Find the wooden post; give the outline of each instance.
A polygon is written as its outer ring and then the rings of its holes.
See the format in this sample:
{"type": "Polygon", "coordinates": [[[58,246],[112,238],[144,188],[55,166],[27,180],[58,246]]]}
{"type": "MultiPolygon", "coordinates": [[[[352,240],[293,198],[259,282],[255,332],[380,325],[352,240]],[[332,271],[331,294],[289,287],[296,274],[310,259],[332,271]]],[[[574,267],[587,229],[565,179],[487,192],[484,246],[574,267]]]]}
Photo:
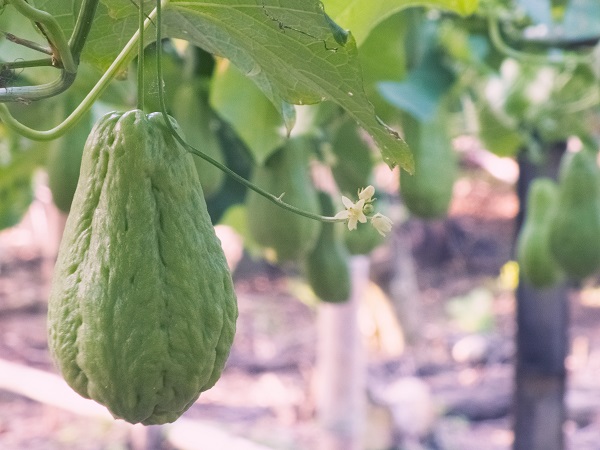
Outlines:
{"type": "Polygon", "coordinates": [[[562,450],[564,446],[563,426],[566,416],[564,401],[566,374],[564,362],[568,349],[567,331],[569,320],[567,301],[567,287],[563,284],[544,290],[536,289],[521,278],[517,292],[517,358],[515,396],[516,403],[514,431],[515,435],[514,450],[562,450]]]}
{"type": "MultiPolygon", "coordinates": [[[[543,290],[534,288],[521,278],[516,294],[517,312],[515,395],[514,428],[514,450],[564,450],[563,425],[566,417],[564,400],[566,377],[565,360],[568,350],[568,328],[569,320],[566,282],[543,290]]],[[[521,206],[517,220],[516,230],[520,230],[525,212],[525,203],[530,183],[537,177],[542,176],[556,177],[560,159],[566,148],[566,143],[558,143],[545,149],[547,160],[545,165],[539,166],[533,165],[524,157],[519,159],[520,173],[518,188],[518,195],[521,206]]]]}
{"type": "Polygon", "coordinates": [[[351,298],[346,302],[340,304],[322,303],[318,308],[318,341],[315,386],[317,416],[323,430],[319,445],[320,450],[360,450],[363,445],[364,424],[366,419],[365,368],[365,358],[362,337],[357,323],[361,300],[368,286],[370,262],[368,256],[354,256],[350,261],[352,280],[351,298]]]}

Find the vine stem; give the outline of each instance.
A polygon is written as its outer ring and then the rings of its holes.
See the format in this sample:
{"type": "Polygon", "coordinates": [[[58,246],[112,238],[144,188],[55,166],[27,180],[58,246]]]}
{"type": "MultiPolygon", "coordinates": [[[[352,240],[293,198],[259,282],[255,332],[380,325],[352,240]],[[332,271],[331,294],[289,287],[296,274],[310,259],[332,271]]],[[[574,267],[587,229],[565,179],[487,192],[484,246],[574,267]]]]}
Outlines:
{"type": "Polygon", "coordinates": [[[34,21],[43,24],[47,28],[43,31],[48,33],[48,37],[51,38],[51,46],[56,49],[59,56],[60,63],[65,70],[70,73],[77,73],[77,65],[73,58],[69,44],[61,28],[55,18],[47,12],[39,10],[31,6],[24,0],[10,0],[10,3],[22,14],[34,21]]]}
{"type": "MultiPolygon", "coordinates": [[[[102,94],[107,87],[130,57],[138,42],[139,36],[139,29],[128,42],[107,70],[85,98],[71,114],[61,123],[52,129],[44,131],[35,130],[24,125],[14,118],[5,104],[0,103],[0,119],[6,126],[27,138],[34,140],[45,141],[52,140],[59,137],[72,128],[83,115],[102,94]]],[[[144,30],[148,28],[156,16],[157,8],[155,8],[147,17],[143,25],[144,30]]],[[[162,0],[157,4],[163,7],[167,6],[171,0],[162,0]]]]}
{"type": "Polygon", "coordinates": [[[137,87],[137,105],[139,110],[144,110],[144,91],[145,87],[144,76],[144,1],[139,1],[138,24],[139,37],[138,44],[138,56],[137,79],[138,86],[137,87]]]}
{"type": "Polygon", "coordinates": [[[561,66],[571,64],[587,64],[590,60],[589,56],[570,53],[561,53],[557,55],[541,54],[535,54],[521,51],[511,47],[505,43],[501,35],[498,17],[491,12],[488,18],[488,32],[491,40],[496,49],[506,56],[516,59],[516,60],[538,65],[546,65],[548,64],[561,66]]]}
{"type": "Polygon", "coordinates": [[[160,43],[162,40],[162,12],[161,3],[157,1],[156,14],[157,24],[156,31],[158,92],[161,111],[164,118],[166,126],[176,141],[190,152],[205,160],[219,169],[238,182],[279,206],[291,212],[307,218],[323,222],[333,223],[346,221],[343,219],[319,215],[303,210],[286,203],[282,200],[283,194],[276,196],[266,191],[247,180],[230,169],[194,147],[184,140],[174,127],[167,112],[164,96],[164,90],[162,74],[162,47],[160,43]]]}
{"type": "Polygon", "coordinates": [[[71,38],[67,43],[63,34],[54,17],[43,11],[37,10],[21,0],[13,0],[13,5],[19,12],[35,22],[48,41],[51,47],[51,58],[24,62],[14,62],[1,64],[4,67],[10,69],[25,67],[51,66],[55,67],[62,66],[61,75],[58,79],[52,82],[37,86],[20,86],[12,88],[0,88],[0,103],[7,102],[27,102],[51,97],[60,94],[70,87],[75,80],[81,52],[89,34],[98,4],[100,0],[83,0],[71,38]],[[41,27],[45,22],[46,30],[41,27]],[[74,69],[70,66],[74,63],[74,69]],[[58,65],[56,53],[58,54],[58,65]]]}
{"type": "Polygon", "coordinates": [[[42,58],[44,59],[30,60],[18,60],[10,62],[0,62],[0,66],[5,69],[12,69],[27,68],[36,67],[53,66],[52,58],[42,58]]]}
{"type": "Polygon", "coordinates": [[[78,64],[80,56],[90,31],[96,12],[100,0],[83,0],[78,17],[77,18],[73,32],[69,41],[69,45],[74,59],[78,64]]]}

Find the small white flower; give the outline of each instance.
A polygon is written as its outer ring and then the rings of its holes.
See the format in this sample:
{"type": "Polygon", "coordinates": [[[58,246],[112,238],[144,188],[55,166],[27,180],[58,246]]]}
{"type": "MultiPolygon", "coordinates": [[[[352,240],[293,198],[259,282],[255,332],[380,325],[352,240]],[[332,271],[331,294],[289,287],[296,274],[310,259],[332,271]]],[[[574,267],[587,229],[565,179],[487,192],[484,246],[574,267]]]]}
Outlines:
{"type": "Polygon", "coordinates": [[[349,230],[353,230],[357,228],[357,222],[366,223],[367,219],[363,211],[365,200],[361,199],[354,203],[351,200],[344,196],[342,196],[342,202],[346,210],[340,212],[335,215],[335,218],[347,220],[349,230]]]}
{"type": "Polygon", "coordinates": [[[375,192],[375,188],[371,185],[370,185],[365,188],[359,191],[358,195],[359,199],[364,200],[366,204],[367,203],[371,202],[373,196],[375,192]]]}
{"type": "Polygon", "coordinates": [[[380,235],[385,236],[385,234],[390,232],[392,228],[393,223],[391,219],[380,213],[376,213],[371,219],[371,223],[376,230],[378,231],[380,235]]]}

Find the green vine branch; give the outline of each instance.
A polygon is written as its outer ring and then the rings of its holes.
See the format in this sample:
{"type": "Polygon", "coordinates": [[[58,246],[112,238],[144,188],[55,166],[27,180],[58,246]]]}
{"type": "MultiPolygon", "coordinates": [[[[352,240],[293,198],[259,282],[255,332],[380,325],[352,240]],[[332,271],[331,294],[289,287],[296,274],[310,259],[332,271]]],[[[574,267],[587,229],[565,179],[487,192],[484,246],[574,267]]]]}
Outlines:
{"type": "Polygon", "coordinates": [[[0,89],[0,102],[25,102],[47,98],[57,95],[66,90],[74,82],[77,71],[80,55],[92,25],[99,0],[84,0],[79,13],[71,39],[67,41],[63,32],[55,18],[47,12],[37,9],[30,5],[24,0],[10,0],[6,3],[12,4],[17,11],[34,22],[48,40],[50,47],[49,52],[45,47],[16,38],[11,40],[18,44],[27,46],[44,53],[50,53],[51,58],[25,62],[17,61],[10,63],[3,63],[2,68],[10,70],[17,68],[48,66],[58,67],[62,69],[61,76],[55,81],[38,86],[13,87],[0,89]]]}
{"type": "Polygon", "coordinates": [[[69,41],[70,50],[74,60],[78,63],[93,22],[99,2],[99,0],[83,0],[73,32],[69,41]]]}
{"type": "Polygon", "coordinates": [[[575,54],[570,52],[563,52],[555,54],[539,54],[522,51],[509,46],[504,40],[500,28],[500,21],[496,14],[490,12],[487,19],[488,25],[488,31],[490,39],[495,48],[506,56],[513,58],[526,63],[538,65],[555,65],[562,66],[567,65],[590,64],[590,55],[575,54]]]}
{"type": "MultiPolygon", "coordinates": [[[[128,42],[107,70],[81,103],[77,107],[65,120],[55,127],[46,131],[35,130],[24,125],[14,118],[5,104],[0,103],[0,119],[5,125],[21,135],[33,140],[45,141],[52,140],[61,136],[77,123],[77,122],[100,96],[130,58],[137,46],[139,37],[139,29],[128,42]]],[[[156,16],[157,7],[147,17],[143,25],[144,30],[148,28],[156,16]]],[[[164,6],[168,4],[170,0],[163,0],[158,4],[164,6]]],[[[32,89],[36,87],[28,87],[28,89],[32,89]]]]}
{"type": "Polygon", "coordinates": [[[42,58],[44,59],[30,60],[18,60],[10,62],[0,62],[0,69],[5,70],[11,70],[25,68],[40,67],[49,66],[53,66],[52,58],[42,58]]]}
{"type": "Polygon", "coordinates": [[[24,0],[9,0],[9,3],[13,5],[16,10],[39,25],[42,32],[47,38],[53,50],[53,58],[57,67],[63,68],[70,73],[77,73],[77,65],[73,58],[69,44],[61,28],[55,18],[50,14],[44,11],[36,9],[24,0]]]}

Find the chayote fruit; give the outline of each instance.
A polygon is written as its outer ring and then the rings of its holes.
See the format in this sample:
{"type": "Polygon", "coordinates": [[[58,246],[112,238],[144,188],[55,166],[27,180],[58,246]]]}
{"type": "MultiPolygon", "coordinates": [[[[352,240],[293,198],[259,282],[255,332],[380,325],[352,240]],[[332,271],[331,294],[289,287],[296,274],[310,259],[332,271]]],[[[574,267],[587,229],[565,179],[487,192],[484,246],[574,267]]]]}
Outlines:
{"type": "Polygon", "coordinates": [[[234,338],[237,309],[231,276],[222,250],[211,223],[191,155],[176,144],[159,113],[147,115],[138,109],[123,113],[109,113],[98,121],[86,142],[79,181],[59,252],[49,303],[49,347],[57,365],[66,380],[77,392],[106,406],[114,416],[132,423],[159,424],[174,421],[193,404],[201,392],[211,388],[220,376],[234,338]]]}
{"type": "Polygon", "coordinates": [[[594,156],[586,149],[576,153],[564,153],[559,170],[559,190],[557,204],[550,224],[549,239],[551,253],[560,267],[573,279],[582,279],[594,273],[600,266],[600,173],[594,156]]]}
{"type": "Polygon", "coordinates": [[[553,217],[555,205],[558,198],[558,187],[550,178],[538,178],[530,185],[527,201],[527,209],[525,219],[518,236],[516,245],[518,262],[524,277],[534,286],[540,288],[551,286],[561,279],[561,270],[557,265],[550,251],[550,244],[549,239],[550,227],[553,217]]]}
{"type": "Polygon", "coordinates": [[[354,196],[361,189],[370,184],[370,179],[374,164],[373,161],[373,153],[367,144],[360,135],[360,129],[353,119],[347,118],[340,127],[332,140],[332,151],[335,156],[335,160],[331,167],[332,173],[341,193],[350,196],[354,196]]]}
{"type": "Polygon", "coordinates": [[[405,137],[414,154],[415,168],[414,174],[402,173],[400,177],[400,190],[404,203],[409,211],[416,216],[425,219],[431,219],[446,216],[452,196],[453,187],[457,171],[457,163],[443,118],[439,117],[429,122],[419,122],[406,115],[405,126],[405,137]]]}
{"type": "Polygon", "coordinates": [[[343,235],[343,241],[350,255],[366,255],[385,242],[385,238],[372,226],[363,225],[365,226],[359,226],[354,230],[345,229],[343,235]]]}
{"type": "MultiPolygon", "coordinates": [[[[305,262],[305,269],[308,282],[314,292],[323,302],[343,302],[349,300],[351,288],[350,269],[348,263],[349,255],[342,241],[340,223],[323,223],[319,237],[314,248],[307,256],[305,262]]],[[[321,214],[325,216],[335,216],[335,209],[331,197],[326,192],[319,192],[319,199],[321,206],[321,214]]]]}

